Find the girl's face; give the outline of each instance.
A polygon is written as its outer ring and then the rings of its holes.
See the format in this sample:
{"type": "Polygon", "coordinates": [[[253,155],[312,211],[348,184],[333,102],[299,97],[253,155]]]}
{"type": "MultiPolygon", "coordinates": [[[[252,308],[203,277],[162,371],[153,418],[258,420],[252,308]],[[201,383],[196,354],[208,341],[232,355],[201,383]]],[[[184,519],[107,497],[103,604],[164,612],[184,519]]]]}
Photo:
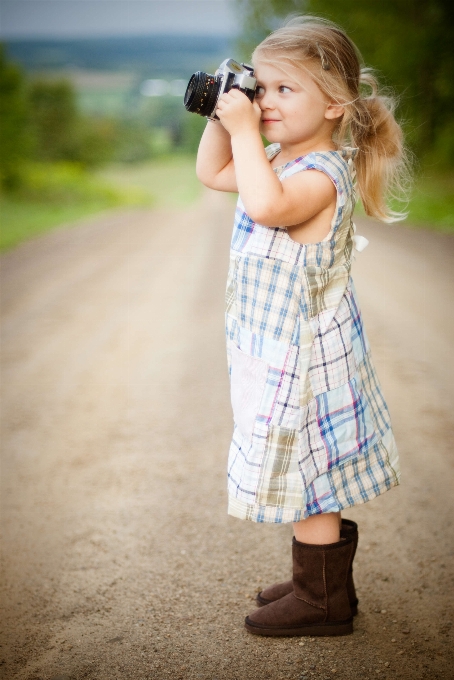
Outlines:
{"type": "Polygon", "coordinates": [[[330,102],[309,74],[302,69],[289,65],[285,65],[285,71],[274,65],[257,61],[255,65],[255,75],[257,79],[256,100],[262,112],[260,124],[260,131],[269,142],[278,142],[287,145],[312,142],[332,144],[333,120],[343,114],[343,108],[330,102]]]}

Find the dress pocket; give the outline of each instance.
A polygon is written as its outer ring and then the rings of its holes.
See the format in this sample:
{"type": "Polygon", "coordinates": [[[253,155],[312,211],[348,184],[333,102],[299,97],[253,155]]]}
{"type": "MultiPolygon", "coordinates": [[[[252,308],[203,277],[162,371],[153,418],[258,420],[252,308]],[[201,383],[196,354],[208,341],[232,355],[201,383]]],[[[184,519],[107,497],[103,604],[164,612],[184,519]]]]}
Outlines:
{"type": "Polygon", "coordinates": [[[236,425],[245,439],[251,441],[257,415],[259,411],[267,380],[269,366],[265,361],[247,354],[239,349],[232,342],[231,347],[231,398],[234,420],[236,425]]]}
{"type": "Polygon", "coordinates": [[[302,409],[301,414],[300,443],[300,468],[305,487],[309,486],[315,478],[353,458],[359,458],[377,443],[378,439],[368,402],[362,390],[358,375],[342,386],[317,396],[302,409]]]}

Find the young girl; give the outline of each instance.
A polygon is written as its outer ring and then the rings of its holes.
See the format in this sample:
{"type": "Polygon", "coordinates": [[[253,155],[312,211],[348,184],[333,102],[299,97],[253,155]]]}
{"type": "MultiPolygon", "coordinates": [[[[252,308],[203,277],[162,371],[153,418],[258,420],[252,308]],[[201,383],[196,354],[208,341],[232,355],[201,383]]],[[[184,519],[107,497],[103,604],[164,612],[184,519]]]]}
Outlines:
{"type": "Polygon", "coordinates": [[[208,122],[200,144],[197,162],[197,177],[211,189],[239,193],[228,278],[226,323],[235,427],[228,462],[229,515],[257,522],[293,523],[293,580],[269,587],[258,595],[259,608],[245,619],[248,632],[264,635],[341,635],[350,633],[357,604],[351,568],[357,543],[357,524],[340,518],[342,509],[368,501],[399,483],[398,458],[388,412],[373,365],[350,273],[353,248],[365,245],[354,233],[355,179],[366,213],[387,223],[403,217],[387,208],[386,198],[406,172],[401,130],[394,118],[391,99],[378,95],[375,78],[360,65],[358,51],[342,30],[334,24],[311,16],[294,19],[267,37],[254,51],[253,62],[258,86],[253,104],[237,89],[221,96],[216,112],[220,122],[208,122]],[[261,133],[272,143],[264,150],[261,133]]]}

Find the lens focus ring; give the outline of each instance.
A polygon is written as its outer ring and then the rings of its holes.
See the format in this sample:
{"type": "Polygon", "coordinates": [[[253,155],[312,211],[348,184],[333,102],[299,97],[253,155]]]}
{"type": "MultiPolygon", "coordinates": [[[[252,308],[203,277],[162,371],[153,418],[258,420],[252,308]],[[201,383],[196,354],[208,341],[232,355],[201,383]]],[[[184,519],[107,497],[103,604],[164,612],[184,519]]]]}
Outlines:
{"type": "Polygon", "coordinates": [[[210,74],[199,71],[192,76],[188,84],[184,99],[184,103],[185,107],[188,111],[196,113],[202,116],[208,116],[213,115],[220,87],[220,83],[218,78],[210,74]]]}

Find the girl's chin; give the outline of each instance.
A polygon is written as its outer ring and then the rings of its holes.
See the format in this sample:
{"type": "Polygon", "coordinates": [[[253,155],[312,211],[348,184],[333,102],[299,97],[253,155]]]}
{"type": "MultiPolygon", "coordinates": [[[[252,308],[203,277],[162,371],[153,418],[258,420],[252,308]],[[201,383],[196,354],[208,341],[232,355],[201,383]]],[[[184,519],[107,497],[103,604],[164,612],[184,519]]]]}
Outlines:
{"type": "Polygon", "coordinates": [[[273,130],[273,128],[271,125],[263,126],[264,125],[260,126],[260,131],[263,136],[270,142],[275,142],[279,141],[278,137],[277,130],[273,130]]]}

